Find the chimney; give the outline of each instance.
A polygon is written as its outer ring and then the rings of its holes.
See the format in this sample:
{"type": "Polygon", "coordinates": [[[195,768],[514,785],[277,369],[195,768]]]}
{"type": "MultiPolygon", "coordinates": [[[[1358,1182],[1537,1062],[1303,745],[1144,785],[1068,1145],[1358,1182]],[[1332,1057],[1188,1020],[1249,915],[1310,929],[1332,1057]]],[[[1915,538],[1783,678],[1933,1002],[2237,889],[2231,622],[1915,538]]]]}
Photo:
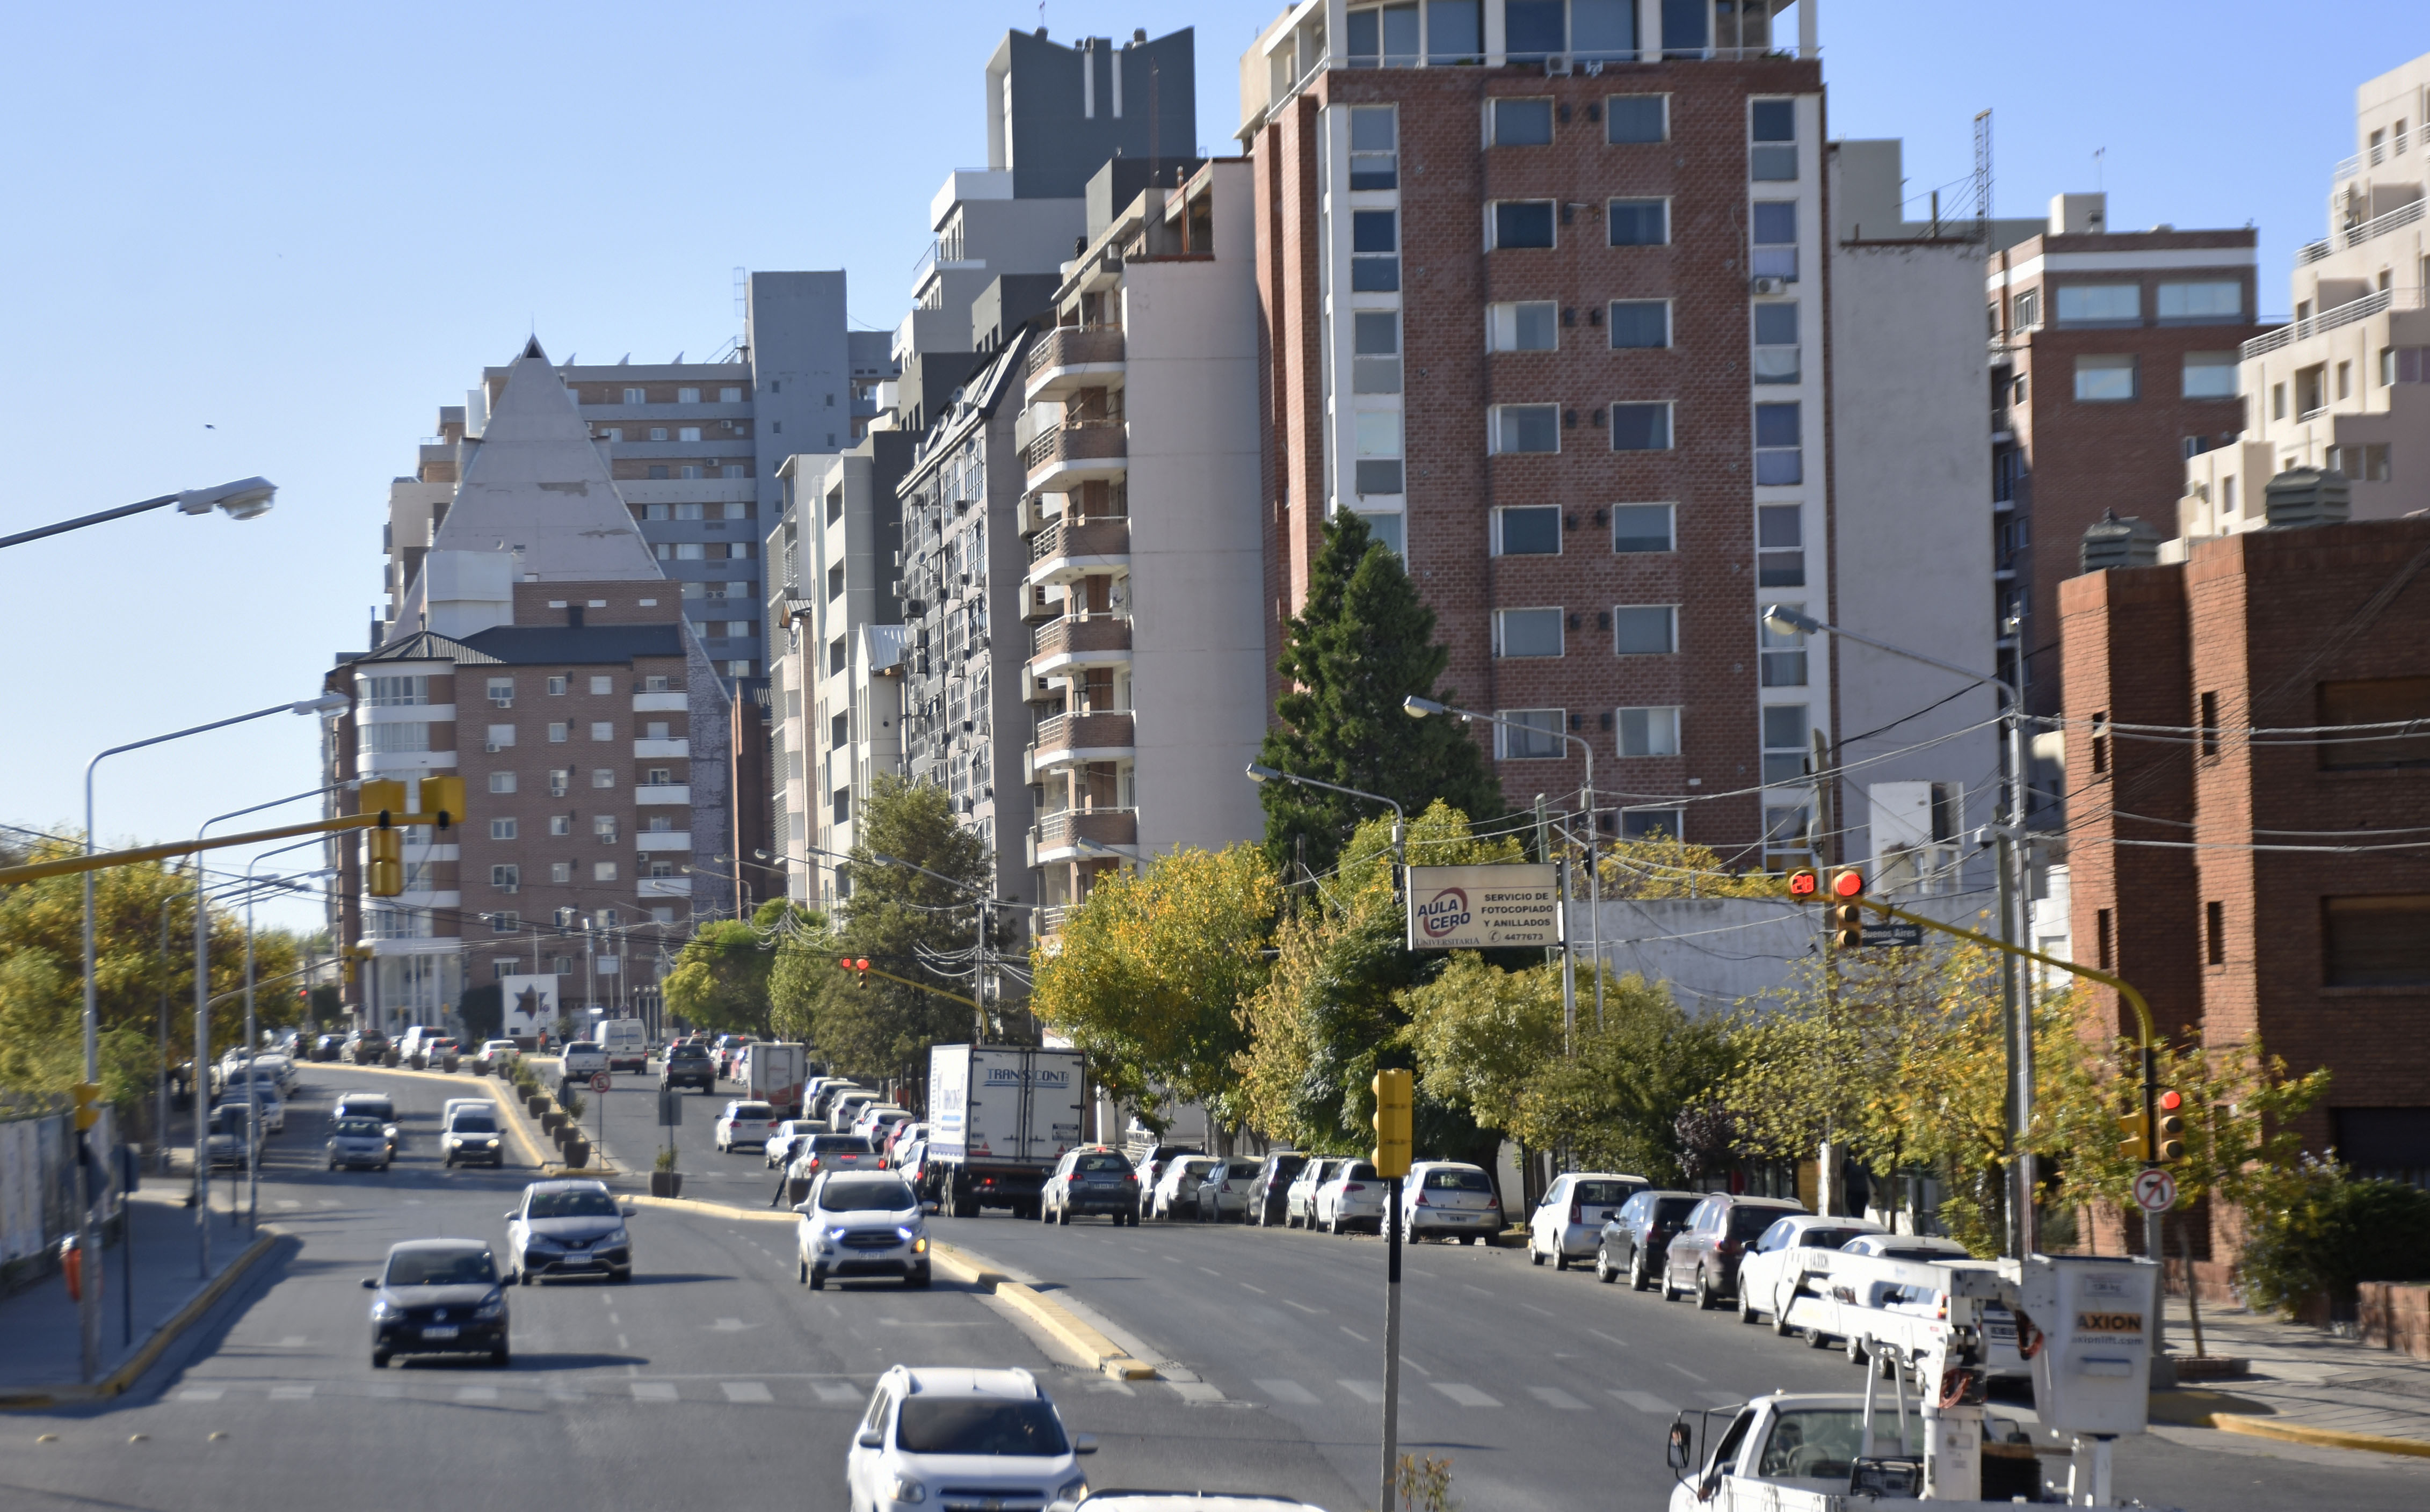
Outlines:
{"type": "Polygon", "coordinates": [[[2139,517],[2119,517],[2107,510],[2103,520],[2087,528],[2080,543],[2080,572],[2087,573],[2113,569],[2151,566],[2156,563],[2160,539],[2156,530],[2139,517]]]}
{"type": "Polygon", "coordinates": [[[2339,472],[2307,467],[2285,471],[2271,479],[2264,488],[2267,528],[2276,530],[2345,523],[2350,515],[2350,480],[2339,472]]]}
{"type": "Polygon", "coordinates": [[[566,606],[567,625],[572,628],[584,628],[586,608],[584,605],[571,602],[566,606]]]}

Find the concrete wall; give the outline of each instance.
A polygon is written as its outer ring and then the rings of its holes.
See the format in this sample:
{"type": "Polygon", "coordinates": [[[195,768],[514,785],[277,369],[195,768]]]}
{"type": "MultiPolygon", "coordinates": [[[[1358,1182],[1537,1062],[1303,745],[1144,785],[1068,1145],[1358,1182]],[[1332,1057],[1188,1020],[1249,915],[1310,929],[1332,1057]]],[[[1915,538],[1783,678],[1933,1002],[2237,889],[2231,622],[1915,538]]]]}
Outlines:
{"type": "MultiPolygon", "coordinates": [[[[753,273],[749,277],[747,338],[752,348],[754,377],[755,478],[771,484],[761,491],[762,500],[774,500],[775,469],[787,456],[807,452],[838,452],[850,443],[850,375],[844,272],[753,273]]],[[[774,512],[763,508],[763,521],[774,512]]]]}

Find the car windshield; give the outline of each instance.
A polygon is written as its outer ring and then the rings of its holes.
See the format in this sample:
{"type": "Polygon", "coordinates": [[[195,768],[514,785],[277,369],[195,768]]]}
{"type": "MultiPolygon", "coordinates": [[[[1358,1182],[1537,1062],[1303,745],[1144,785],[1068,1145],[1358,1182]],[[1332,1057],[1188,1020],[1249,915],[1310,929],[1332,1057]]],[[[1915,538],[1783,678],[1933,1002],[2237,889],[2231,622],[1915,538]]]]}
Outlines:
{"type": "Polygon", "coordinates": [[[223,1105],[212,1110],[211,1132],[218,1134],[233,1134],[242,1130],[246,1111],[241,1106],[223,1105]]]}
{"type": "Polygon", "coordinates": [[[669,1054],[668,1058],[697,1059],[706,1059],[708,1055],[707,1051],[702,1047],[686,1045],[674,1047],[669,1054]]]}
{"type": "Polygon", "coordinates": [[[774,1109],[768,1104],[739,1104],[732,1108],[730,1115],[734,1120],[766,1121],[773,1118],[774,1109]]]}
{"type": "Polygon", "coordinates": [[[1902,1246],[1898,1247],[1885,1247],[1875,1252],[1882,1257],[1906,1261],[1939,1262],[1959,1256],[1964,1252],[1925,1246],[1902,1246]]]}
{"type": "Polygon", "coordinates": [[[359,1117],[391,1122],[394,1116],[392,1105],[383,1100],[349,1100],[340,1107],[339,1117],[359,1117]]]}
{"type": "Polygon", "coordinates": [[[618,1216],[618,1210],[611,1196],[603,1189],[562,1189],[531,1192],[525,1216],[534,1219],[551,1219],[618,1216]]]}
{"type": "Polygon", "coordinates": [[[512,1050],[516,1047],[514,1041],[507,1039],[493,1039],[486,1042],[484,1046],[484,1050],[512,1050]]]}
{"type": "Polygon", "coordinates": [[[376,1121],[366,1118],[346,1117],[339,1119],[335,1123],[334,1132],[337,1136],[351,1138],[379,1138],[383,1132],[381,1124],[376,1121]]]}
{"type": "Polygon", "coordinates": [[[1584,1205],[1617,1205],[1625,1202],[1635,1189],[1630,1184],[1613,1181],[1588,1181],[1578,1183],[1574,1192],[1574,1200],[1584,1205]]]}
{"type": "Polygon", "coordinates": [[[915,1205],[915,1201],[907,1186],[898,1180],[829,1182],[821,1189],[818,1205],[824,1210],[841,1212],[882,1211],[892,1212],[909,1209],[915,1205]]]}
{"type": "Polygon", "coordinates": [[[1074,1168],[1078,1172],[1089,1173],[1102,1172],[1118,1174],[1129,1171],[1130,1167],[1123,1157],[1110,1154],[1093,1154],[1079,1157],[1074,1168]]]}
{"type": "Polygon", "coordinates": [[[568,1043],[564,1051],[569,1055],[599,1052],[600,1047],[596,1041],[578,1040],[568,1043]]]}
{"type": "Polygon", "coordinates": [[[491,1257],[487,1250],[467,1248],[440,1250],[409,1250],[391,1253],[385,1283],[390,1287],[449,1286],[495,1283],[497,1276],[491,1257]]]}
{"type": "Polygon", "coordinates": [[[1728,1238],[1734,1240],[1750,1241],[1758,1238],[1781,1216],[1777,1208],[1737,1206],[1731,1210],[1728,1225],[1728,1238]]]}
{"type": "Polygon", "coordinates": [[[1455,1190],[1472,1192],[1489,1192],[1492,1189],[1490,1178],[1482,1171],[1473,1170],[1439,1169],[1427,1172],[1423,1186],[1428,1190],[1455,1190]]]}
{"type": "Polygon", "coordinates": [[[812,1154],[871,1154],[871,1147],[866,1138],[856,1135],[842,1135],[825,1134],[812,1136],[810,1149],[812,1154]]]}
{"type": "Polygon", "coordinates": [[[1813,1408],[1784,1411],[1778,1416],[1766,1440],[1757,1470],[1757,1476],[1833,1480],[1844,1486],[1862,1444],[1863,1413],[1856,1408],[1813,1408]]]}
{"type": "Polygon", "coordinates": [[[450,1127],[457,1133],[496,1133],[496,1125],[488,1111],[467,1111],[457,1116],[450,1127]]]}
{"type": "Polygon", "coordinates": [[[1814,1226],[1797,1237],[1796,1242],[1803,1247],[1836,1250],[1871,1230],[1814,1226]]]}
{"type": "Polygon", "coordinates": [[[897,1427],[897,1446],[910,1454],[1047,1456],[1067,1454],[1070,1446],[1052,1404],[1044,1400],[1017,1401],[910,1397],[902,1404],[897,1427]]]}

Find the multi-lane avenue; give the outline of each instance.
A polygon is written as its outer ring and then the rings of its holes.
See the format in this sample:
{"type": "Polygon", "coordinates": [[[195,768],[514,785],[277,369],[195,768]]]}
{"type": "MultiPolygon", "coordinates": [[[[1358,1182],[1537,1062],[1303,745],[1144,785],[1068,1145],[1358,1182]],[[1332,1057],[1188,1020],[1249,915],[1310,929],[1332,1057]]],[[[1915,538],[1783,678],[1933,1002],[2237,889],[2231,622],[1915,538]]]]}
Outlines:
{"type": "MultiPolygon", "coordinates": [[[[362,1278],[397,1239],[455,1235],[502,1239],[505,1208],[533,1172],[513,1147],[505,1171],[442,1170],[435,1147],[440,1103],[491,1085],[455,1077],[311,1066],[272,1156],[261,1214],[293,1237],[125,1399],[0,1421],[0,1507],[429,1506],[440,1504],[616,1507],[695,1503],[843,1508],[843,1454],[878,1373],[892,1363],[1021,1365],[1038,1373],[1074,1428],[1099,1437],[1094,1484],[1282,1491],[1343,1512],[1373,1504],[1381,1368],[1382,1254],[1376,1241],[1234,1225],[1047,1226],[1001,1216],[931,1221],[940,1240],[1055,1292],[1165,1376],[1125,1384],[1087,1371],[1004,1304],[943,1275],[926,1292],[877,1283],[810,1291],[795,1283],[789,1226],[645,1205],[631,1219],[638,1266],[630,1286],[581,1281],[510,1289],[515,1357],[508,1370],[444,1361],[371,1367],[362,1278]],[[329,1173],[320,1164],[321,1132],[335,1091],[374,1085],[396,1096],[407,1144],[391,1171],[329,1173]]],[[[1773,1390],[1854,1389],[1861,1380],[1844,1361],[1716,1314],[1529,1264],[1515,1251],[1423,1245],[1408,1253],[1403,1445],[1453,1460],[1455,1495],[1468,1508],[1657,1508],[1671,1490],[1661,1442],[1672,1415],[1773,1390]]],[[[2129,1444],[2118,1457],[2121,1490],[2154,1504],[2203,1508],[2430,1505],[2430,1466],[2172,1430],[2129,1444]]],[[[709,1119],[724,1098],[691,1098],[676,1138],[689,1196],[764,1211],[774,1179],[756,1152],[713,1153],[709,1119]]],[[[654,1078],[621,1077],[604,1100],[608,1144],[623,1167],[646,1169],[656,1141],[654,1078]]]]}

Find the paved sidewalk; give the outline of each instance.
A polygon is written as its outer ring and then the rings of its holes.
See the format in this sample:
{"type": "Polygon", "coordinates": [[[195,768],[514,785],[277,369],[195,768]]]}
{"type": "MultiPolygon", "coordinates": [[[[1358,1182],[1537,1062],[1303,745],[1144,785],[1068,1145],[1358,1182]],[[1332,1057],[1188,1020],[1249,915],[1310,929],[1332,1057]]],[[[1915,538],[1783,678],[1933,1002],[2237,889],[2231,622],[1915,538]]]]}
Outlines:
{"type": "MultiPolygon", "coordinates": [[[[145,1176],[156,1185],[137,1190],[127,1205],[132,1222],[132,1288],[129,1292],[127,1251],[116,1242],[105,1249],[99,1378],[104,1382],[146,1351],[156,1333],[246,1254],[256,1237],[242,1224],[230,1222],[225,1207],[227,1185],[213,1183],[219,1205],[210,1233],[211,1276],[201,1274],[193,1211],[184,1205],[187,1178],[145,1176]]],[[[78,1306],[68,1299],[64,1278],[57,1273],[0,1301],[0,1335],[8,1344],[0,1354],[0,1405],[23,1404],[46,1393],[84,1395],[78,1306]]]]}
{"type": "MultiPolygon", "coordinates": [[[[2202,1310],[2206,1353],[2247,1358],[2251,1374],[2154,1394],[2155,1420],[2217,1428],[2226,1431],[2311,1444],[2430,1456],[2430,1363],[2301,1324],[2205,1303],[2202,1310]]],[[[2168,1300],[2168,1342],[2172,1353],[2182,1357],[2192,1354],[2192,1335],[2183,1298],[2168,1300]]]]}

